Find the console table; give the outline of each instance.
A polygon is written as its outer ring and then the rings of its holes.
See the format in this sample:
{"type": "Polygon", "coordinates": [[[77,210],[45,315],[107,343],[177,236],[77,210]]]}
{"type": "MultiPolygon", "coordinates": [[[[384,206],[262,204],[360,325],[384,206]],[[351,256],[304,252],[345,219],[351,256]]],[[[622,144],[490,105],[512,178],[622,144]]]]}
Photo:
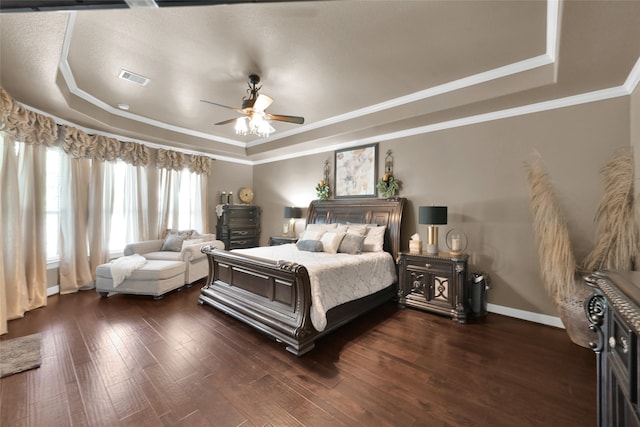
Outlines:
{"type": "Polygon", "coordinates": [[[640,371],[637,366],[640,356],[638,336],[640,335],[640,272],[630,271],[609,271],[605,273],[595,273],[585,277],[585,282],[593,288],[593,294],[584,304],[591,329],[597,333],[597,342],[590,343],[597,357],[597,377],[598,427],[640,426],[640,371]]]}

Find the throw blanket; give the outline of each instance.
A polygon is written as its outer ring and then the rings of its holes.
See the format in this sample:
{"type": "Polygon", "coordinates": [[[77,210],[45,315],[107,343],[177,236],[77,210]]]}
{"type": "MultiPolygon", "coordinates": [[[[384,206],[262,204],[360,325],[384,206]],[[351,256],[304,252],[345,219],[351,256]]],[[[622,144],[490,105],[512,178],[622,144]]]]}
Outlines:
{"type": "Polygon", "coordinates": [[[142,256],[134,253],[133,255],[125,256],[119,258],[111,262],[111,274],[114,288],[119,285],[137,269],[143,266],[147,260],[142,256]]]}

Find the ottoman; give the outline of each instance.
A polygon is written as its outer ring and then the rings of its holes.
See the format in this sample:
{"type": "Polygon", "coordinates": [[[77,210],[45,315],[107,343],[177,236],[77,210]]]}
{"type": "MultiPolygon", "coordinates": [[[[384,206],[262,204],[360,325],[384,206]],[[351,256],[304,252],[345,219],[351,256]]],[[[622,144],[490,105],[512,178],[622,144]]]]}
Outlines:
{"type": "Polygon", "coordinates": [[[111,265],[107,263],[98,266],[96,270],[96,290],[101,296],[105,297],[112,293],[119,293],[145,295],[150,295],[157,299],[161,298],[165,293],[181,287],[185,285],[185,263],[181,261],[170,261],[148,260],[141,268],[134,270],[132,274],[116,287],[113,286],[113,282],[111,274],[111,265]]]}

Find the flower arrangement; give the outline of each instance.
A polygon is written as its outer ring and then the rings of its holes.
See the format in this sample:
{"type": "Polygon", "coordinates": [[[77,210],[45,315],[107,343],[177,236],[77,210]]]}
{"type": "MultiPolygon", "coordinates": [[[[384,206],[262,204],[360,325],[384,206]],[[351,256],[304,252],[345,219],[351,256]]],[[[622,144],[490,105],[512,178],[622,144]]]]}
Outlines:
{"type": "Polygon", "coordinates": [[[327,181],[325,179],[321,179],[316,186],[316,190],[317,196],[320,200],[325,200],[329,198],[330,192],[330,188],[327,181]]]}
{"type": "Polygon", "coordinates": [[[390,173],[385,173],[381,179],[376,186],[377,190],[384,198],[388,198],[393,197],[400,187],[400,181],[394,178],[394,176],[390,173]]]}

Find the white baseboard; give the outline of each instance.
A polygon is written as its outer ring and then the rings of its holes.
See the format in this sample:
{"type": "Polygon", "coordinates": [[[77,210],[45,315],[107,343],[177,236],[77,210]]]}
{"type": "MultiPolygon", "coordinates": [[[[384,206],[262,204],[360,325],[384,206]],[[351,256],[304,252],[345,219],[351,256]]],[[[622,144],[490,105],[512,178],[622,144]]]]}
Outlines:
{"type": "MultiPolygon", "coordinates": [[[[488,311],[494,313],[525,320],[552,326],[565,329],[559,317],[557,317],[521,310],[489,303],[487,306],[488,311]]],[[[59,293],[60,291],[59,285],[58,285],[47,288],[47,296],[51,296],[59,293]]]]}
{"type": "Polygon", "coordinates": [[[490,312],[520,319],[530,321],[547,325],[564,329],[565,328],[559,317],[556,317],[507,307],[493,304],[487,304],[488,311],[490,312]]]}

